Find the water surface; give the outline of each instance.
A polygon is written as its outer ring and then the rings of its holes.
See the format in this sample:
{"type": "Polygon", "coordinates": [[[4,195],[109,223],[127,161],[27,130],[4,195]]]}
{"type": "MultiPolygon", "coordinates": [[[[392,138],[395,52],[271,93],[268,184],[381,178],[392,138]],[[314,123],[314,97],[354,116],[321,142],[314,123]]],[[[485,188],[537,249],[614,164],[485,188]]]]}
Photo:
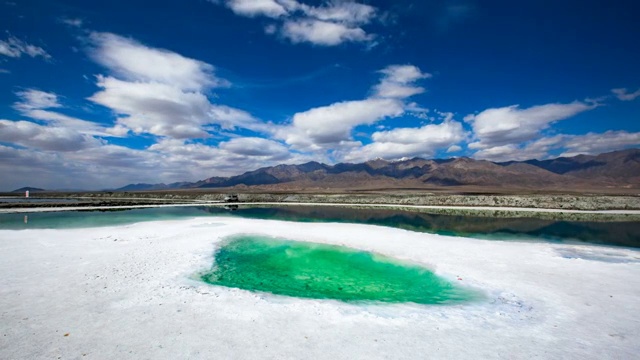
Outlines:
{"type": "Polygon", "coordinates": [[[473,216],[443,215],[385,209],[364,209],[317,206],[241,207],[234,211],[220,207],[193,206],[195,207],[170,207],[107,211],[82,211],[0,214],[0,229],[61,228],[75,228],[120,225],[146,221],[181,219],[206,216],[231,216],[258,219],[266,219],[305,222],[325,222],[358,223],[393,227],[420,232],[498,240],[515,240],[563,242],[581,242],[632,247],[640,247],[640,222],[607,222],[561,221],[531,218],[496,218],[473,216]]]}
{"type": "Polygon", "coordinates": [[[214,265],[211,271],[201,275],[202,280],[210,284],[302,298],[331,299],[349,302],[360,301],[370,301],[391,303],[410,302],[421,304],[437,304],[456,303],[480,298],[479,293],[437,276],[426,268],[381,255],[339,246],[301,242],[257,236],[242,235],[230,238],[225,244],[216,251],[214,265]]]}
{"type": "Polygon", "coordinates": [[[75,203],[80,201],[79,199],[63,198],[36,198],[14,197],[0,197],[0,202],[15,203],[50,203],[48,202],[55,203],[75,203]]]}

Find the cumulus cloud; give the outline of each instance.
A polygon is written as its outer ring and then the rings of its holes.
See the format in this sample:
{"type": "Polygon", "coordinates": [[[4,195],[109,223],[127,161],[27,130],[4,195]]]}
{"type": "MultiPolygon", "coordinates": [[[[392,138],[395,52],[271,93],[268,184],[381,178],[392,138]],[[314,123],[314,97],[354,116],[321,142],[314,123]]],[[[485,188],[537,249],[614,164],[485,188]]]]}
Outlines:
{"type": "Polygon", "coordinates": [[[9,191],[26,185],[46,188],[51,186],[62,187],[72,178],[67,179],[68,175],[62,165],[59,154],[47,152],[42,152],[31,149],[24,149],[7,146],[0,144],[0,171],[3,175],[0,179],[0,187],[6,191],[9,191]]]}
{"type": "Polygon", "coordinates": [[[322,20],[355,25],[360,25],[369,23],[374,17],[376,13],[376,8],[372,6],[351,1],[334,1],[325,4],[319,7],[306,6],[302,5],[301,7],[306,15],[322,20]]]}
{"type": "Polygon", "coordinates": [[[186,57],[168,50],[152,48],[131,39],[108,33],[92,33],[89,40],[92,45],[89,52],[93,59],[107,68],[113,74],[109,76],[100,75],[96,77],[98,87],[102,89],[88,99],[110,109],[117,115],[116,126],[110,131],[115,134],[122,133],[129,129],[136,134],[149,134],[180,139],[205,138],[210,136],[210,130],[245,128],[256,131],[265,131],[266,125],[245,111],[221,104],[213,104],[203,92],[209,88],[231,85],[228,81],[215,77],[213,66],[204,62],[186,57]]]}
{"type": "Polygon", "coordinates": [[[117,124],[132,130],[135,134],[142,134],[146,133],[161,136],[166,136],[181,139],[210,137],[206,125],[217,125],[226,129],[233,129],[237,127],[261,130],[266,126],[245,111],[222,105],[213,105],[205,95],[199,92],[185,91],[167,84],[151,82],[129,82],[110,77],[99,76],[97,85],[102,89],[88,99],[113,110],[118,115],[117,124]]]}
{"type": "Polygon", "coordinates": [[[3,175],[0,179],[0,188],[10,190],[27,185],[49,189],[102,189],[111,188],[118,184],[126,184],[135,179],[146,182],[164,181],[171,178],[168,174],[171,170],[164,167],[161,155],[146,151],[111,145],[87,148],[76,151],[59,152],[47,151],[31,148],[25,149],[0,145],[0,171],[3,175]]]}
{"type": "Polygon", "coordinates": [[[640,89],[639,89],[632,93],[629,93],[626,88],[615,88],[617,89],[612,89],[611,91],[619,100],[624,101],[630,101],[634,100],[639,97],[640,97],[640,89]]]}
{"type": "Polygon", "coordinates": [[[196,181],[215,175],[225,176],[284,162],[309,161],[304,155],[292,153],[286,145],[280,142],[259,137],[235,137],[212,146],[199,143],[193,139],[208,137],[215,131],[246,129],[266,133],[270,125],[255,118],[247,112],[227,105],[211,103],[204,91],[221,84],[221,80],[216,78],[207,64],[183,57],[167,50],[154,49],[135,41],[110,34],[93,35],[91,55],[101,54],[106,56],[101,61],[110,74],[96,76],[97,86],[101,89],[88,99],[112,110],[115,115],[115,124],[109,126],[79,119],[63,114],[62,98],[55,93],[29,89],[18,92],[19,101],[12,106],[21,114],[39,122],[0,120],[0,142],[10,143],[10,147],[0,145],[0,153],[3,158],[0,171],[13,170],[11,175],[0,178],[0,186],[25,186],[19,181],[29,174],[40,176],[39,180],[29,184],[46,188],[83,187],[92,189],[119,186],[132,182],[157,182],[196,181]],[[154,144],[145,149],[134,149],[109,143],[107,136],[124,136],[129,133],[158,135],[154,144]],[[160,67],[185,65],[187,69],[178,69],[170,73],[159,73],[139,67],[136,63],[128,63],[128,59],[160,63],[160,67]],[[125,49],[114,49],[119,43],[125,49]]]}
{"type": "Polygon", "coordinates": [[[337,23],[312,19],[303,19],[301,20],[286,21],[281,30],[284,37],[289,39],[294,43],[309,42],[317,45],[328,46],[334,46],[346,42],[354,42],[371,40],[373,38],[360,28],[351,28],[344,24],[337,23]]]}
{"type": "Polygon", "coordinates": [[[471,124],[476,141],[468,145],[472,149],[485,149],[528,141],[538,137],[541,131],[558,121],[569,118],[583,112],[594,109],[598,105],[577,101],[566,104],[548,104],[522,109],[517,105],[499,108],[487,109],[476,115],[468,115],[464,120],[471,124]]]}
{"type": "Polygon", "coordinates": [[[209,115],[213,122],[218,125],[227,130],[232,130],[240,128],[252,130],[258,132],[268,132],[271,127],[270,123],[265,123],[255,118],[249,112],[224,105],[211,105],[209,111],[209,115]]]}
{"type": "Polygon", "coordinates": [[[227,0],[226,4],[233,12],[239,15],[251,17],[260,16],[265,16],[275,18],[287,14],[288,12],[283,5],[274,0],[227,0]]]}
{"type": "Polygon", "coordinates": [[[52,151],[75,151],[92,147],[98,146],[100,141],[90,136],[82,134],[74,129],[54,126],[44,126],[26,121],[18,121],[0,120],[0,141],[16,144],[26,147],[52,151]]]}
{"type": "Polygon", "coordinates": [[[496,146],[478,151],[473,154],[474,159],[486,160],[500,162],[515,160],[519,161],[546,157],[548,154],[544,152],[532,151],[527,148],[522,148],[518,145],[514,144],[507,144],[509,145],[496,146]]]}
{"type": "Polygon", "coordinates": [[[236,138],[214,146],[174,139],[164,138],[148,148],[139,150],[111,144],[68,133],[62,128],[59,133],[47,127],[27,122],[18,124],[0,120],[0,143],[6,138],[20,147],[11,147],[0,144],[0,171],[3,175],[0,179],[0,189],[12,189],[28,185],[50,189],[65,188],[103,189],[123,186],[132,182],[163,183],[200,180],[213,176],[229,176],[261,167],[285,163],[298,163],[311,160],[310,158],[288,153],[285,146],[269,139],[253,138],[236,138]],[[96,142],[87,144],[81,143],[82,139],[96,142]],[[262,150],[251,152],[252,146],[262,150]]]}
{"type": "Polygon", "coordinates": [[[149,47],[134,40],[110,33],[101,33],[95,32],[90,34],[89,39],[92,46],[89,52],[90,56],[98,63],[104,66],[116,76],[124,80],[139,82],[155,82],[175,87],[182,90],[201,90],[205,88],[228,86],[230,82],[217,78],[214,74],[214,67],[207,63],[186,57],[171,51],[149,47]]]}
{"type": "Polygon", "coordinates": [[[120,137],[125,136],[127,132],[120,128],[110,128],[102,124],[90,121],[80,119],[65,115],[58,112],[38,109],[33,109],[22,114],[32,119],[45,121],[52,126],[54,126],[71,129],[80,133],[95,136],[105,136],[120,137]]]}
{"type": "Polygon", "coordinates": [[[626,131],[608,131],[603,133],[590,133],[583,135],[568,135],[564,136],[564,141],[563,146],[566,150],[560,155],[565,156],[574,156],[580,154],[597,154],[617,150],[628,147],[640,145],[640,132],[630,133],[626,131]]]}
{"type": "Polygon", "coordinates": [[[241,138],[234,138],[226,142],[220,143],[219,148],[234,154],[244,156],[259,157],[263,157],[269,160],[284,160],[290,157],[290,154],[288,148],[278,142],[264,138],[252,137],[243,137],[241,138]]]}
{"type": "Polygon", "coordinates": [[[411,65],[392,65],[380,71],[383,75],[381,81],[374,89],[374,96],[378,97],[393,98],[406,98],[426,91],[423,87],[415,86],[414,83],[419,80],[432,77],[432,75],[428,73],[423,73],[418,67],[411,65]]]}
{"type": "Polygon", "coordinates": [[[399,88],[414,88],[416,81],[430,77],[430,75],[422,72],[417,67],[410,65],[392,65],[380,71],[382,78],[379,84],[372,89],[372,96],[361,100],[344,101],[307,110],[294,115],[291,124],[278,127],[273,132],[275,137],[283,140],[297,150],[321,152],[329,150],[339,153],[346,153],[362,145],[359,141],[353,141],[352,134],[354,128],[364,125],[371,125],[381,120],[398,117],[408,112],[425,111],[414,103],[405,103],[404,98],[413,95],[416,91],[399,90],[381,93],[380,84],[391,84],[399,88]]]}
{"type": "Polygon", "coordinates": [[[329,145],[334,146],[342,142],[351,140],[351,132],[353,128],[360,125],[371,124],[384,118],[400,116],[403,112],[403,102],[393,99],[366,99],[364,100],[340,102],[325,106],[315,108],[294,115],[292,126],[283,129],[276,135],[284,139],[289,144],[299,148],[306,148],[310,150],[318,150],[329,145]]]}
{"type": "Polygon", "coordinates": [[[62,107],[57,94],[34,89],[29,89],[15,93],[21,99],[12,106],[22,115],[35,120],[45,121],[50,126],[67,129],[82,134],[96,136],[113,136],[118,137],[126,135],[126,131],[124,132],[118,128],[109,128],[102,124],[73,117],[48,109],[57,109],[62,107]]]}
{"type": "Polygon", "coordinates": [[[18,102],[14,103],[14,108],[18,110],[25,111],[36,109],[58,108],[62,106],[59,102],[57,94],[49,92],[46,92],[35,89],[28,89],[26,90],[17,92],[16,94],[21,100],[18,102]]]}
{"type": "Polygon", "coordinates": [[[41,57],[47,60],[51,59],[51,55],[46,52],[43,48],[30,44],[13,36],[9,36],[6,40],[0,40],[0,55],[7,56],[13,58],[19,58],[25,55],[29,56],[33,58],[37,57],[41,57]]]}
{"type": "MultiPolygon", "coordinates": [[[[278,34],[294,43],[309,43],[322,46],[333,46],[348,42],[371,42],[375,36],[366,32],[362,27],[375,18],[376,8],[372,6],[351,1],[335,1],[325,2],[319,6],[312,6],[293,0],[227,0],[223,3],[237,15],[250,17],[263,16],[275,19],[283,22],[278,26],[271,24],[264,29],[267,34],[278,34]]],[[[217,3],[220,1],[211,1],[217,3]]]]}
{"type": "Polygon", "coordinates": [[[244,171],[254,170],[260,167],[276,165],[282,163],[297,163],[303,160],[308,161],[309,159],[290,153],[284,145],[272,140],[254,137],[239,137],[221,143],[217,146],[210,146],[200,143],[196,143],[174,139],[163,139],[150,147],[149,151],[154,152],[166,160],[163,168],[184,169],[190,173],[173,179],[182,179],[201,180],[208,177],[234,175],[244,171]]]}
{"type": "Polygon", "coordinates": [[[538,139],[520,144],[510,144],[488,148],[476,152],[473,156],[474,158],[495,161],[507,161],[516,160],[520,161],[532,159],[536,159],[543,160],[551,157],[551,151],[560,150],[560,156],[572,157],[580,154],[593,155],[602,153],[640,145],[640,132],[632,133],[625,131],[608,131],[603,133],[589,133],[582,135],[574,135],[562,134],[546,137],[542,137],[538,139]]]}
{"type": "Polygon", "coordinates": [[[160,83],[128,82],[109,77],[99,76],[97,85],[102,89],[88,99],[109,108],[119,115],[117,123],[130,129],[137,134],[147,133],[178,138],[188,138],[207,137],[208,133],[200,126],[208,122],[208,111],[211,105],[208,100],[203,94],[196,92],[185,92],[173,86],[160,83]]]}
{"type": "Polygon", "coordinates": [[[431,124],[418,128],[399,128],[387,131],[377,132],[372,135],[372,139],[377,142],[393,143],[398,144],[405,144],[428,143],[435,142],[441,144],[447,144],[462,140],[463,133],[462,124],[455,121],[446,121],[440,124],[431,124]]]}
{"type": "Polygon", "coordinates": [[[373,158],[396,159],[415,156],[430,157],[434,155],[437,150],[445,148],[451,147],[465,139],[466,134],[461,123],[453,120],[446,120],[439,124],[430,124],[417,128],[399,128],[387,131],[376,132],[372,134],[373,143],[367,145],[347,153],[344,157],[346,161],[365,161],[373,158]]]}

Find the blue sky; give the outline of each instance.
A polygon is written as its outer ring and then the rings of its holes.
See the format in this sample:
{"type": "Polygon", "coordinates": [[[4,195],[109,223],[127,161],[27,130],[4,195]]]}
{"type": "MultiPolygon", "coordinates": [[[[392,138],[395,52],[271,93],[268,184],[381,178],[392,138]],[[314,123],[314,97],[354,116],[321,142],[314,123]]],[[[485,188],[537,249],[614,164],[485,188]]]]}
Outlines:
{"type": "Polygon", "coordinates": [[[313,160],[327,163],[360,162],[376,158],[392,160],[408,157],[440,158],[462,156],[499,161],[590,154],[640,146],[640,26],[636,25],[640,5],[630,1],[519,1],[440,0],[434,1],[165,0],[152,3],[139,0],[98,2],[14,0],[0,2],[0,173],[0,191],[28,185],[53,189],[77,188],[94,189],[117,187],[134,182],[196,181],[213,176],[226,176],[281,163],[301,163],[313,160]]]}

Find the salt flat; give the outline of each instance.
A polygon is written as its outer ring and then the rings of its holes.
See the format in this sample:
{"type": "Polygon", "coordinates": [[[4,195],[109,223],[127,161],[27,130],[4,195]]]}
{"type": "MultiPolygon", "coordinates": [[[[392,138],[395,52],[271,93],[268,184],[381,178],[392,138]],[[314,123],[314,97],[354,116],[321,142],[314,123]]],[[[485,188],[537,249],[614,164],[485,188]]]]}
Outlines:
{"type": "Polygon", "coordinates": [[[74,358],[112,359],[261,358],[294,359],[414,358],[467,359],[471,358],[546,359],[557,358],[570,359],[635,358],[640,352],[640,251],[630,249],[584,245],[494,241],[442,236],[367,225],[308,223],[209,217],[187,220],[140,223],[126,226],[63,230],[0,230],[0,359],[74,358]],[[216,243],[226,236],[239,233],[258,234],[353,247],[423,264],[446,278],[484,291],[486,298],[470,304],[449,306],[349,304],[336,301],[299,299],[208,285],[197,280],[197,273],[211,268],[216,243]]]}

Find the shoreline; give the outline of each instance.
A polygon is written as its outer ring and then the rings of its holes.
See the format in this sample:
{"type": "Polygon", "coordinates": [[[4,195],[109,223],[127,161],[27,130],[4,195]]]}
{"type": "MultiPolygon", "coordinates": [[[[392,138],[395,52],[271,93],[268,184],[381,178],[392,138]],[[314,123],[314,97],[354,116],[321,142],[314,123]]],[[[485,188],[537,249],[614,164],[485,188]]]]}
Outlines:
{"type": "Polygon", "coordinates": [[[0,214],[75,211],[121,210],[169,207],[226,206],[268,207],[279,206],[301,206],[338,207],[362,209],[383,209],[414,212],[421,212],[448,215],[469,215],[500,218],[513,217],[530,217],[563,220],[588,221],[640,221],[640,210],[588,210],[510,207],[472,206],[451,206],[392,204],[380,204],[309,202],[237,202],[199,201],[201,202],[187,203],[128,205],[82,206],[30,207],[8,208],[0,209],[0,214]]]}

